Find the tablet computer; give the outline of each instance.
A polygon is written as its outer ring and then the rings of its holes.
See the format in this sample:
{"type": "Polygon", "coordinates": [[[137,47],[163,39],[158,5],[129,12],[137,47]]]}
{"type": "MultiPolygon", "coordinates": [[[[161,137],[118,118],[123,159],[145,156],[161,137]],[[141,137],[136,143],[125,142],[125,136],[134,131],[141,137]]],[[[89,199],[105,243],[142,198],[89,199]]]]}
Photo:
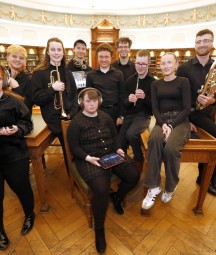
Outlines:
{"type": "Polygon", "coordinates": [[[98,162],[104,169],[107,169],[120,164],[127,161],[127,159],[116,153],[111,153],[113,154],[109,154],[102,157],[100,159],[98,162]]]}

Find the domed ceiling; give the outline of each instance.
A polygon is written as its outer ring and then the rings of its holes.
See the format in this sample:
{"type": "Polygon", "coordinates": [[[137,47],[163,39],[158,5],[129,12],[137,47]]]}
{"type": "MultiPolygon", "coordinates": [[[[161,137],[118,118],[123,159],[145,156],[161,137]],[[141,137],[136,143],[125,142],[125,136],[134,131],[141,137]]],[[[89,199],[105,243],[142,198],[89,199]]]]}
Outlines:
{"type": "Polygon", "coordinates": [[[209,5],[215,4],[215,0],[131,0],[110,0],[108,1],[96,0],[40,0],[4,0],[0,2],[35,9],[56,12],[72,13],[76,14],[107,15],[122,15],[129,14],[127,15],[145,14],[149,14],[167,12],[177,11],[187,9],[191,9],[209,5]]]}

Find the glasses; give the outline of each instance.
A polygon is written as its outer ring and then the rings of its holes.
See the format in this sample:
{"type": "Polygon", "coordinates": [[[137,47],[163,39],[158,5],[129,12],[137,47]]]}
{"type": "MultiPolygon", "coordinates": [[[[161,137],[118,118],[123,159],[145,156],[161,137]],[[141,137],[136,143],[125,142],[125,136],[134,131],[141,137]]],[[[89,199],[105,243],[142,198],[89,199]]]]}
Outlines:
{"type": "Polygon", "coordinates": [[[208,44],[214,41],[210,39],[204,39],[202,40],[195,41],[196,46],[197,45],[200,45],[201,43],[206,44],[208,44]]]}
{"type": "Polygon", "coordinates": [[[148,63],[135,63],[135,66],[140,67],[146,67],[150,64],[148,63]]]}
{"type": "Polygon", "coordinates": [[[117,48],[122,49],[128,49],[130,47],[128,46],[120,46],[117,48]]]}

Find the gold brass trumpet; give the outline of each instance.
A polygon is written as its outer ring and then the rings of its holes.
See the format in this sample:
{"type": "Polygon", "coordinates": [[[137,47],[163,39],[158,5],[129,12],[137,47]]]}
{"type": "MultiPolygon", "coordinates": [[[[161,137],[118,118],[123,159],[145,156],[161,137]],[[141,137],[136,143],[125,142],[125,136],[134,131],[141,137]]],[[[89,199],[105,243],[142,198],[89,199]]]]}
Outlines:
{"type": "MultiPolygon", "coordinates": [[[[61,109],[61,118],[67,118],[67,115],[64,109],[64,105],[63,100],[62,91],[59,91],[59,104],[58,104],[56,95],[55,94],[54,103],[54,109],[57,110],[61,109]]],[[[60,74],[58,70],[58,66],[56,64],[56,70],[52,70],[50,73],[50,84],[53,84],[55,81],[53,74],[54,73],[56,72],[57,81],[60,81],[60,74]]]]}

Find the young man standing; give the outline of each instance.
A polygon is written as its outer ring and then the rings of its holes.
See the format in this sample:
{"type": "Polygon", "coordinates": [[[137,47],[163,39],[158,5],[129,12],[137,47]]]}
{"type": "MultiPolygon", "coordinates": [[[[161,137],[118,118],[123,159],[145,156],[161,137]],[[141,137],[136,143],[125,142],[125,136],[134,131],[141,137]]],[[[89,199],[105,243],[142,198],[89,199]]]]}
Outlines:
{"type": "MultiPolygon", "coordinates": [[[[211,94],[206,95],[202,94],[198,95],[198,90],[200,90],[202,85],[204,85],[206,77],[209,72],[211,66],[214,61],[210,58],[210,53],[213,47],[214,35],[212,31],[208,29],[203,29],[196,34],[195,47],[196,57],[195,57],[184,63],[178,68],[177,73],[178,76],[186,77],[189,79],[191,87],[191,95],[192,99],[191,112],[189,117],[191,122],[195,125],[204,129],[213,136],[216,137],[216,126],[214,118],[216,98],[215,92],[211,94]],[[203,110],[196,110],[196,102],[198,102],[205,107],[203,110]]],[[[212,195],[216,196],[216,168],[215,168],[208,191],[212,195]]],[[[203,169],[203,164],[199,162],[199,175],[196,182],[200,185],[203,169]]],[[[196,130],[195,126],[193,126],[195,132],[196,130]]]]}
{"type": "Polygon", "coordinates": [[[129,55],[130,49],[132,44],[132,40],[128,37],[121,37],[116,41],[115,45],[119,54],[119,60],[115,61],[112,65],[114,67],[118,69],[123,73],[125,82],[131,75],[133,75],[136,71],[134,63],[134,62],[131,61],[129,55]]]}
{"type": "Polygon", "coordinates": [[[98,61],[99,68],[89,71],[87,75],[86,87],[91,87],[95,88],[101,92],[103,101],[101,106],[101,110],[109,114],[112,118],[117,126],[121,125],[123,121],[123,98],[124,78],[122,72],[111,66],[111,61],[113,53],[113,50],[110,44],[106,43],[103,43],[98,46],[96,50],[96,54],[98,61]]]}

